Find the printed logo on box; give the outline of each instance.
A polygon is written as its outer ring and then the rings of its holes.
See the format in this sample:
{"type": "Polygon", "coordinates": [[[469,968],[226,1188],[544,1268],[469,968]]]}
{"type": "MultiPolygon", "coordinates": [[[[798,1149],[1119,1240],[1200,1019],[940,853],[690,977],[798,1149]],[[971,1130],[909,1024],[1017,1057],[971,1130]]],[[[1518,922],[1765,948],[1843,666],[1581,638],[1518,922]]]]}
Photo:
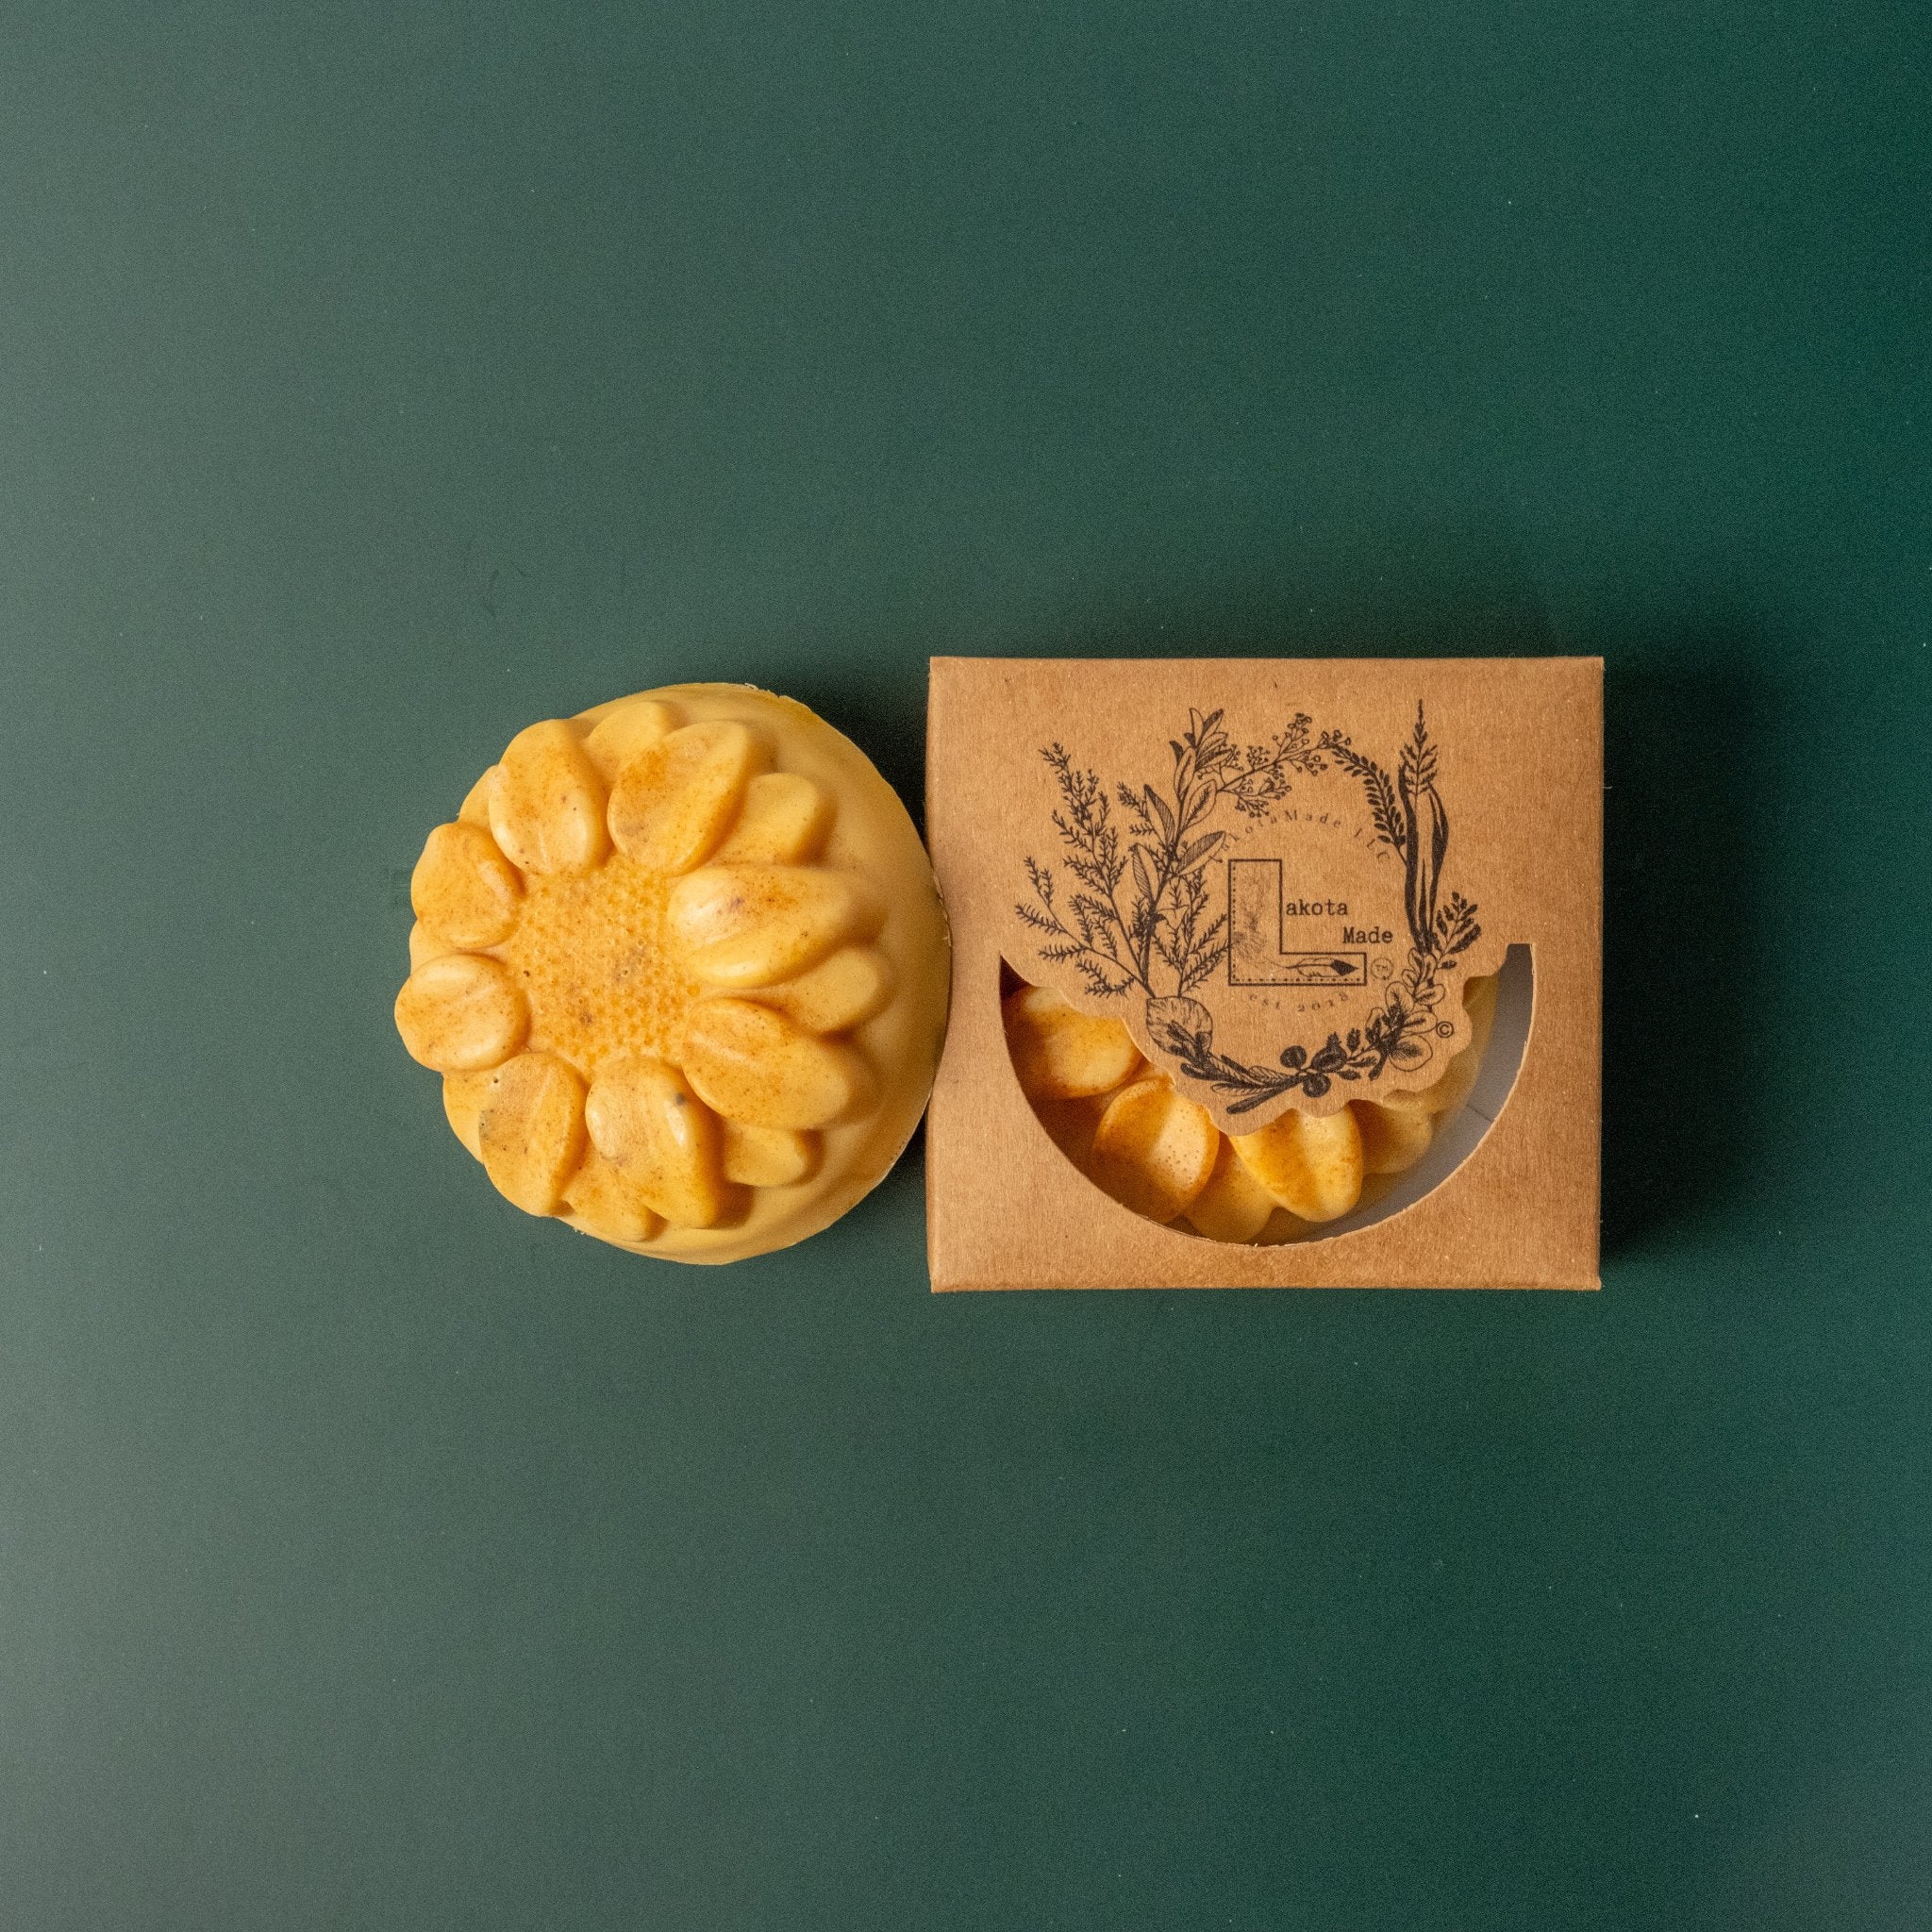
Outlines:
{"type": "Polygon", "coordinates": [[[1042,976],[1092,1010],[1117,1008],[1148,1056],[1221,1116],[1252,1126],[1288,1103],[1324,1111],[1372,1091],[1425,1087],[1467,1035],[1459,987],[1482,931],[1475,898],[1449,875],[1450,819],[1441,787],[1442,756],[1419,700],[1412,729],[1387,764],[1302,711],[1261,741],[1239,742],[1221,711],[1191,710],[1185,731],[1168,741],[1169,768],[1158,781],[1104,778],[1059,741],[1039,747],[1045,773],[1039,847],[1024,858],[1025,895],[1013,906],[1042,976]]]}

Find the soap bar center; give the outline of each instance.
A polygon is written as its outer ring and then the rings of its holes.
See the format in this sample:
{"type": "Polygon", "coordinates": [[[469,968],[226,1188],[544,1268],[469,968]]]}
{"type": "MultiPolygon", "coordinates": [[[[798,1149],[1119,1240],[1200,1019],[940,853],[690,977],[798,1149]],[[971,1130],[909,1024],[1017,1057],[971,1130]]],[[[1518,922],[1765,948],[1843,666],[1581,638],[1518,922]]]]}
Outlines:
{"type": "Polygon", "coordinates": [[[627,1049],[675,1061],[687,1014],[701,988],[684,973],[664,941],[665,906],[673,879],[615,851],[600,866],[584,876],[531,875],[518,927],[494,952],[509,968],[529,1002],[531,1048],[559,1054],[592,1080],[602,1060],[627,1049]]]}

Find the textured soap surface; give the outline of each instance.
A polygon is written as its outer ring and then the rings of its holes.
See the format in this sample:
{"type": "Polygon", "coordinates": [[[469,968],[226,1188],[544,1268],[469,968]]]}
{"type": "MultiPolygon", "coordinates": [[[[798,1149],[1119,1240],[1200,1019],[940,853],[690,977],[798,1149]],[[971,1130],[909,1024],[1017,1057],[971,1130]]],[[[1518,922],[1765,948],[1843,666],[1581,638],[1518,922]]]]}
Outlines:
{"type": "Polygon", "coordinates": [[[1469,1098],[1496,1013],[1497,980],[1486,977],[1469,981],[1463,995],[1473,1022],[1473,1038],[1430,1088],[1376,1101],[1357,1100],[1324,1117],[1289,1109],[1252,1134],[1223,1135],[1209,1115],[1143,1060],[1121,1021],[1082,1013],[1052,990],[1022,984],[1006,994],[1003,1015],[1008,1053],[1023,1091],[1059,1151],[1101,1189],[1136,1213],[1217,1241],[1274,1243],[1302,1240],[1379,1196],[1427,1151],[1442,1123],[1469,1098]]]}
{"type": "Polygon", "coordinates": [[[945,921],[924,848],[901,801],[856,745],[800,704],[749,687],[692,684],[645,693],[521,731],[472,790],[453,821],[430,831],[411,880],[410,974],[395,1003],[396,1026],[413,1058],[441,1074],[448,1123],[500,1191],[519,1207],[637,1251],[690,1261],[723,1262],[785,1246],[824,1227],[877,1183],[904,1147],[925,1105],[943,1033],[951,960],[945,921]]]}

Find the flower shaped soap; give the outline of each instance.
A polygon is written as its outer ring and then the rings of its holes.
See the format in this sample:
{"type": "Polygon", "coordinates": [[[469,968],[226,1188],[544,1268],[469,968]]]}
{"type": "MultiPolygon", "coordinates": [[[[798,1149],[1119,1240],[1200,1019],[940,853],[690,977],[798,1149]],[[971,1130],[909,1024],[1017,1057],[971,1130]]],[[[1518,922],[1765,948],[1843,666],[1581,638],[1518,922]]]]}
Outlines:
{"type": "Polygon", "coordinates": [[[412,877],[411,973],[395,1004],[396,1025],[412,1058],[442,1074],[444,1108],[458,1138],[514,1205],[634,1250],[695,1262],[723,1262],[785,1246],[824,1228],[874,1186],[900,1154],[925,1105],[944,1028],[950,945],[930,867],[904,806],[861,751],[800,704],[744,686],[691,685],[647,693],[523,730],[468,795],[455,821],[431,831],[412,877]]]}

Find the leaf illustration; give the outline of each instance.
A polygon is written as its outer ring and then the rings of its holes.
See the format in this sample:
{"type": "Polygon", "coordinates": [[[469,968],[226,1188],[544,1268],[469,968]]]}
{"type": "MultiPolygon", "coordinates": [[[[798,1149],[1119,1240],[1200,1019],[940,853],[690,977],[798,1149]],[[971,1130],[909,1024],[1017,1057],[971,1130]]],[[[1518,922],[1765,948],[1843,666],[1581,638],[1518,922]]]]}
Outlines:
{"type": "Polygon", "coordinates": [[[1211,1012],[1197,1001],[1180,997],[1169,997],[1148,1001],[1144,1015],[1150,1039],[1158,1048],[1178,1057],[1184,1057],[1191,1051],[1206,1051],[1211,1043],[1213,1018],[1211,1012]]]}
{"type": "Polygon", "coordinates": [[[1313,1057],[1309,1064],[1317,1073],[1330,1073],[1340,1067],[1346,1059],[1346,1053],[1337,1033],[1331,1032],[1325,1043],[1313,1057]]]}
{"type": "Polygon", "coordinates": [[[1397,795],[1396,788],[1388,772],[1370,758],[1355,750],[1344,734],[1325,733],[1319,747],[1362,782],[1377,841],[1401,855],[1406,851],[1408,821],[1397,795]]]}
{"type": "MultiPolygon", "coordinates": [[[[1311,738],[1311,718],[1299,711],[1268,743],[1238,745],[1224,728],[1224,712],[1190,710],[1188,733],[1168,742],[1174,767],[1167,793],[1151,784],[1106,786],[1057,741],[1041,750],[1060,797],[1051,818],[1074,890],[1063,897],[1052,864],[1024,860],[1033,898],[1014,911],[1040,939],[1040,957],[1077,972],[1093,994],[1113,997],[1137,987],[1145,994],[1148,1038],[1179,1071],[1224,1094],[1228,1112],[1242,1113],[1296,1090],[1314,1100],[1331,1091],[1334,1081],[1373,1082],[1388,1066],[1410,1073],[1429,1061],[1431,1034],[1447,991],[1441,977],[1481,935],[1474,905],[1458,892],[1438,905],[1437,887],[1448,842],[1448,818],[1435,787],[1439,758],[1419,705],[1414,727],[1396,761],[1397,778],[1334,730],[1311,738]],[[1375,839],[1402,857],[1412,950],[1380,1007],[1343,1039],[1333,1032],[1312,1057],[1299,1042],[1280,1048],[1278,1066],[1246,1064],[1213,1050],[1211,1012],[1188,993],[1207,981],[1227,955],[1227,915],[1210,913],[1205,866],[1227,842],[1225,830],[1194,831],[1224,801],[1245,819],[1264,819],[1291,788],[1291,773],[1321,773],[1330,760],[1361,784],[1375,839]],[[1124,905],[1119,890],[1131,873],[1132,895],[1124,905]],[[1172,993],[1156,987],[1155,974],[1173,980],[1172,993]]],[[[1357,960],[1316,956],[1303,962],[1310,978],[1325,971],[1336,985],[1362,983],[1357,960]]]]}

